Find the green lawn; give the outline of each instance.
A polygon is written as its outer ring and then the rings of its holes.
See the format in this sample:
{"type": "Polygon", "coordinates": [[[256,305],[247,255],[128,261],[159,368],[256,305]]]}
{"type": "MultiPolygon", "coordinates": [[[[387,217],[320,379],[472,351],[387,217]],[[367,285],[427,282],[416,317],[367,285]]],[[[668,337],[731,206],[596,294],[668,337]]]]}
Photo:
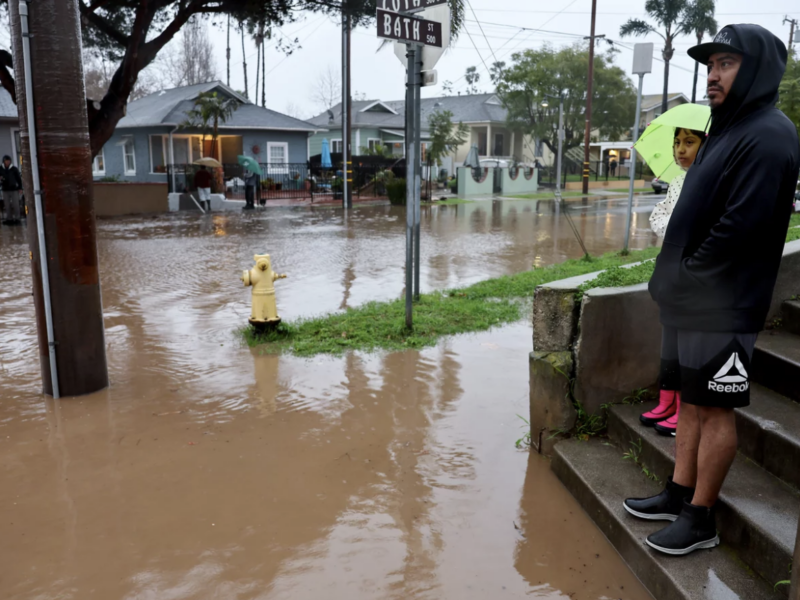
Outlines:
{"type": "Polygon", "coordinates": [[[432,346],[441,336],[489,330],[493,326],[520,320],[529,307],[535,288],[541,284],[651,258],[658,254],[659,248],[650,248],[623,256],[619,253],[610,253],[600,257],[569,260],[559,264],[530,270],[519,274],[491,279],[466,287],[423,295],[414,308],[414,330],[409,332],[405,327],[405,309],[404,298],[386,302],[373,302],[341,312],[282,324],[276,332],[258,335],[249,326],[238,331],[249,346],[262,346],[266,352],[289,352],[303,357],[323,353],[337,354],[350,350],[374,351],[379,350],[399,350],[432,346]]]}

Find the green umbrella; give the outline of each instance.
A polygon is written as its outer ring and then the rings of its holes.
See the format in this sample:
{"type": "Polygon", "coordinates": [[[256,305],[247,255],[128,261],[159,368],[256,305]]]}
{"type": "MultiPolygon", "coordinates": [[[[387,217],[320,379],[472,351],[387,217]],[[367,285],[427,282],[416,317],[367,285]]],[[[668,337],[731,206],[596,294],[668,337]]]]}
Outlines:
{"type": "Polygon", "coordinates": [[[702,131],[707,131],[711,114],[710,107],[696,104],[684,104],[672,108],[649,124],[634,147],[651,168],[653,172],[659,179],[668,183],[681,172],[681,168],[674,159],[673,150],[675,131],[677,127],[702,131]]]}
{"type": "Polygon", "coordinates": [[[261,176],[262,172],[259,164],[256,160],[251,157],[240,155],[238,158],[238,163],[245,168],[250,171],[261,176]]]}

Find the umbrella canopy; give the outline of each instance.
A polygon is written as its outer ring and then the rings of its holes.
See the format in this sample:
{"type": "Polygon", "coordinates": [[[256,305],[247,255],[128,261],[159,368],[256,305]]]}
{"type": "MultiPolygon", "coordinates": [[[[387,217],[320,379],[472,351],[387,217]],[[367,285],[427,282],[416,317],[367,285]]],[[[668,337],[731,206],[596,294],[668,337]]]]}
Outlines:
{"type": "Polygon", "coordinates": [[[262,172],[259,164],[256,160],[251,157],[239,155],[238,158],[238,163],[245,168],[250,171],[261,176],[262,172]]]}
{"type": "Polygon", "coordinates": [[[329,143],[326,137],[322,142],[321,159],[321,167],[327,169],[333,168],[329,144],[329,143]]]}
{"type": "Polygon", "coordinates": [[[192,164],[205,166],[213,168],[222,168],[223,165],[215,159],[210,157],[206,157],[193,161],[195,162],[192,164]]]}
{"type": "Polygon", "coordinates": [[[479,168],[480,164],[478,148],[476,144],[473,144],[469,151],[466,159],[463,165],[465,167],[479,168]]]}
{"type": "Polygon", "coordinates": [[[674,159],[673,148],[675,133],[675,128],[681,128],[706,131],[711,115],[710,107],[694,104],[683,104],[671,109],[653,121],[647,128],[634,146],[637,151],[647,163],[658,178],[668,183],[681,172],[681,168],[674,159]]]}

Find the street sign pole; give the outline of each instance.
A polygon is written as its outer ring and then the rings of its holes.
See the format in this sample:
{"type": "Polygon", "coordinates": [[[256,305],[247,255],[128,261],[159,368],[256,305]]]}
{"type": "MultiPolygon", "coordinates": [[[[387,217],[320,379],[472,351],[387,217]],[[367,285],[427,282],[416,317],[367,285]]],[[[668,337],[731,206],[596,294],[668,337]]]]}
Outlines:
{"type": "Polygon", "coordinates": [[[417,46],[414,63],[413,82],[414,98],[413,111],[415,123],[414,130],[415,135],[414,142],[414,148],[417,158],[414,163],[415,172],[414,185],[414,219],[415,223],[414,238],[415,247],[414,254],[415,263],[414,268],[414,299],[419,302],[420,296],[420,264],[421,242],[421,169],[422,165],[421,156],[421,86],[422,46],[417,46]]]}
{"type": "Polygon", "coordinates": [[[415,99],[415,87],[416,81],[414,76],[417,62],[417,46],[413,44],[407,44],[407,73],[406,114],[406,326],[409,330],[413,327],[414,240],[415,214],[415,176],[416,150],[414,142],[416,135],[415,131],[416,120],[414,114],[413,106],[415,99]]]}
{"type": "MultiPolygon", "coordinates": [[[[652,71],[653,51],[654,47],[652,43],[642,43],[634,45],[633,73],[638,75],[639,79],[635,119],[632,133],[633,145],[638,141],[644,75],[652,71]]],[[[632,145],[629,167],[629,192],[624,249],[625,254],[629,248],[632,217],[632,213],[637,154],[635,149],[632,145]]]]}

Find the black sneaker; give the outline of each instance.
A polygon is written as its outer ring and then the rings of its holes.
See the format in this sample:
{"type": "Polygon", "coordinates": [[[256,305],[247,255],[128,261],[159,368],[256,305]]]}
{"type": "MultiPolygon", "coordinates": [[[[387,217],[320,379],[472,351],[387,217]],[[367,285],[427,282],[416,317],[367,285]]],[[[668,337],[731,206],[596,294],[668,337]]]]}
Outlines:
{"type": "Polygon", "coordinates": [[[698,549],[708,549],[716,547],[720,542],[716,529],[715,514],[714,509],[700,506],[693,505],[687,500],[677,520],[658,532],[651,535],[646,539],[646,543],[654,549],[665,554],[679,556],[686,555],[698,549]]]}
{"type": "Polygon", "coordinates": [[[628,498],[623,503],[624,508],[631,514],[642,519],[675,521],[683,509],[684,501],[690,501],[694,494],[694,489],[682,486],[673,482],[669,476],[665,489],[659,494],[650,498],[638,499],[628,498]]]}

